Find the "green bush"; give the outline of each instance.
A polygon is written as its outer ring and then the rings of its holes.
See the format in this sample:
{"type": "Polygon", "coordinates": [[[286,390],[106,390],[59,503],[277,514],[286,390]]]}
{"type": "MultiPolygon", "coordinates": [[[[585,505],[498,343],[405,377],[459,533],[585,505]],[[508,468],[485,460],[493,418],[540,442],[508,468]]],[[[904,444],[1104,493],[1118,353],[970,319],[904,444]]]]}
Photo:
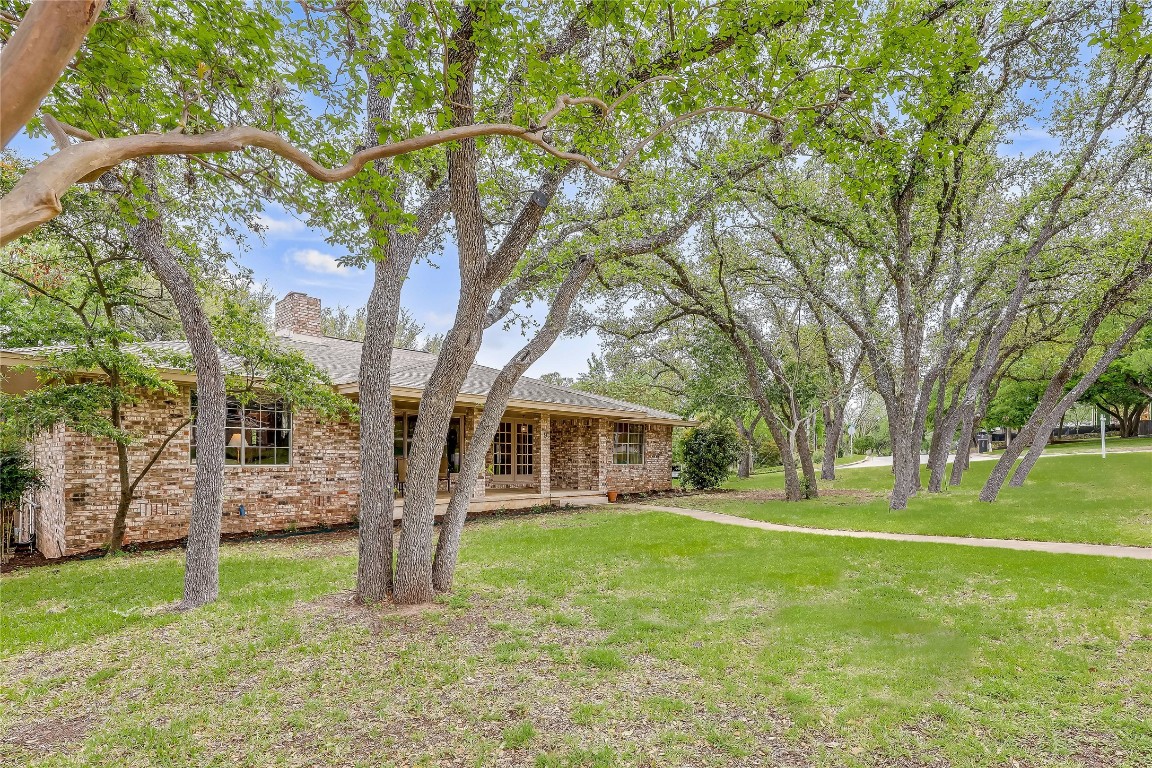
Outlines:
{"type": "Polygon", "coordinates": [[[730,475],[733,465],[738,458],[740,447],[738,438],[731,428],[721,424],[712,424],[689,431],[684,443],[684,463],[681,482],[687,487],[697,489],[705,489],[716,488],[730,475]]]}
{"type": "Polygon", "coordinates": [[[21,449],[0,451],[0,504],[12,504],[17,503],[25,491],[42,487],[43,482],[40,471],[33,465],[29,456],[21,449]]]}

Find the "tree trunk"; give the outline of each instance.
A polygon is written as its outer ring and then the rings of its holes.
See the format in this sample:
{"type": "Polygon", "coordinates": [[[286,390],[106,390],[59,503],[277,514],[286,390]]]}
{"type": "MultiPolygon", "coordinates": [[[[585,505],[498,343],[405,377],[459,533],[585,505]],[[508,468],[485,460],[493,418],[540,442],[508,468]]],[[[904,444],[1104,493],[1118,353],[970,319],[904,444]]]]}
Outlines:
{"type": "Polygon", "coordinates": [[[754,440],[754,432],[757,419],[754,419],[751,427],[744,424],[744,416],[733,416],[733,420],[742,441],[741,450],[737,460],[737,474],[741,479],[750,477],[754,462],[755,449],[754,440]]]}
{"type": "Polygon", "coordinates": [[[804,476],[803,493],[805,498],[817,498],[819,494],[811,447],[803,419],[797,425],[797,448],[804,476]]]}
{"type": "Polygon", "coordinates": [[[917,441],[914,446],[914,436],[912,432],[911,424],[902,424],[889,418],[892,445],[893,489],[890,500],[890,510],[902,510],[907,508],[908,499],[915,494],[918,487],[919,461],[919,446],[917,441]]]}
{"type": "MultiPolygon", "coordinates": [[[[130,482],[130,474],[127,445],[120,440],[115,440],[117,457],[119,488],[117,507],[111,531],[106,544],[106,550],[108,554],[119,553],[122,549],[126,526],[126,519],[131,503],[133,494],[130,482]]],[[[114,402],[111,409],[111,422],[118,431],[123,429],[121,410],[119,404],[114,402]]]]}
{"type": "MultiPolygon", "coordinates": [[[[173,254],[165,239],[161,214],[157,213],[155,218],[142,220],[128,229],[133,246],[145,259],[169,293],[177,309],[193,361],[196,377],[197,407],[195,417],[197,441],[193,501],[186,547],[186,565],[182,609],[194,608],[215,601],[219,590],[218,558],[221,524],[227,399],[224,375],[210,323],[204,310],[192,279],[173,254]]],[[[160,211],[162,204],[156,191],[155,161],[150,159],[140,163],[149,188],[148,199],[156,211],[160,211]]]]}
{"type": "Polygon", "coordinates": [[[360,364],[360,486],[357,581],[356,594],[358,603],[369,604],[385,600],[392,587],[394,515],[395,499],[394,412],[391,396],[391,354],[400,308],[400,297],[404,279],[411,264],[411,251],[403,252],[396,246],[398,238],[393,238],[385,248],[386,258],[374,262],[374,283],[367,306],[365,336],[360,364]]]}
{"type": "Polygon", "coordinates": [[[1068,391],[1050,411],[1044,414],[1034,413],[1033,418],[1042,417],[1027,453],[1013,474],[1010,485],[1014,487],[1021,487],[1042,454],[1051,433],[1057,423],[1062,424],[1067,410],[1079,400],[1087,390],[1119,355],[1141,329],[1152,319],[1152,315],[1145,315],[1132,322],[1117,339],[1113,341],[1090,370],[1072,389],[1068,391]]]}
{"type": "Polygon", "coordinates": [[[476,479],[483,470],[488,448],[495,436],[516,382],[553,344],[567,324],[571,307],[594,266],[594,259],[586,254],[577,261],[561,285],[544,324],[538,332],[500,371],[488,392],[482,412],[465,453],[460,472],[462,480],[452,494],[441,529],[433,565],[433,583],[435,590],[446,591],[451,588],[458,559],[461,535],[476,479]]]}
{"type": "Polygon", "coordinates": [[[837,455],[843,432],[844,406],[838,402],[833,404],[826,404],[823,408],[823,414],[825,421],[825,442],[823,448],[821,471],[821,480],[832,481],[836,480],[835,469],[837,455]]]}
{"type": "Polygon", "coordinates": [[[961,432],[957,445],[957,451],[948,483],[953,486],[960,486],[963,474],[968,468],[970,463],[970,456],[973,446],[977,423],[977,419],[974,415],[974,406],[963,402],[959,416],[961,432]]]}

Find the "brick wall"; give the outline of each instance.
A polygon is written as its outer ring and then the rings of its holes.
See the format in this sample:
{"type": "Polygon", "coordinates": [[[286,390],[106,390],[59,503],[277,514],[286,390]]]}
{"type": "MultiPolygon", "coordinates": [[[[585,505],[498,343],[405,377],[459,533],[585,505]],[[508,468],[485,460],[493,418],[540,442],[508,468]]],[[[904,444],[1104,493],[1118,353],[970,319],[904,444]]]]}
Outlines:
{"type": "Polygon", "coordinates": [[[671,474],[672,452],[672,427],[666,425],[648,424],[644,439],[644,464],[632,465],[619,465],[612,463],[612,437],[614,422],[603,420],[603,433],[607,447],[605,455],[607,489],[631,493],[670,489],[674,486],[671,474]]]}
{"type": "Polygon", "coordinates": [[[649,425],[645,438],[644,463],[639,465],[617,465],[613,463],[613,433],[615,422],[607,419],[569,418],[552,418],[551,423],[551,489],[596,490],[613,490],[621,492],[640,492],[673,488],[671,472],[672,427],[663,425],[649,425]]]}
{"type": "MultiPolygon", "coordinates": [[[[322,422],[307,412],[293,415],[292,464],[280,466],[226,466],[222,528],[224,534],[293,529],[354,522],[359,508],[358,426],[348,422],[322,422]]],[[[42,436],[34,447],[37,462],[47,470],[48,486],[41,494],[37,528],[38,545],[47,557],[55,557],[98,549],[105,543],[115,513],[118,494],[116,454],[112,443],[60,428],[42,436]]],[[[125,410],[126,427],[134,434],[149,436],[130,446],[130,464],[136,472],[171,431],[177,432],[138,489],[127,519],[126,543],[177,540],[186,536],[194,487],[194,467],[189,460],[189,390],[183,386],[177,394],[149,399],[125,410]]],[[[611,420],[542,417],[536,422],[535,459],[538,472],[552,470],[547,484],[553,490],[575,489],[632,492],[671,487],[671,427],[652,426],[647,434],[644,465],[618,466],[611,464],[611,420]]],[[[476,413],[467,413],[466,438],[471,439],[476,413]]]]}
{"type": "MultiPolygon", "coordinates": [[[[358,427],[351,423],[322,422],[307,413],[296,413],[292,422],[292,465],[225,467],[222,530],[225,534],[277,530],[347,523],[356,520],[359,484],[358,455],[358,427]]],[[[118,493],[116,453],[111,443],[66,430],[62,433],[67,460],[62,491],[67,546],[55,556],[92,550],[104,545],[115,513],[118,493]]],[[[189,460],[190,427],[183,425],[140,485],[127,518],[126,541],[130,542],[175,540],[186,537],[194,485],[194,467],[189,460]]],[[[183,388],[178,395],[150,400],[127,410],[126,427],[134,433],[152,436],[130,446],[130,463],[136,472],[168,433],[188,419],[190,393],[183,388]]]]}
{"type": "Polygon", "coordinates": [[[550,464],[552,490],[599,490],[600,450],[598,438],[598,419],[553,417],[550,424],[550,464]]]}

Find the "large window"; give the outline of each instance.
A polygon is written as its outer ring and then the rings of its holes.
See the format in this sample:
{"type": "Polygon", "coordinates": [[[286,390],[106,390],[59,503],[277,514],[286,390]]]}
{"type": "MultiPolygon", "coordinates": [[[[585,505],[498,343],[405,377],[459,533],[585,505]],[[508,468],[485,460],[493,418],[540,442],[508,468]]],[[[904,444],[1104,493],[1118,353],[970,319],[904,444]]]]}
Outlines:
{"type": "Polygon", "coordinates": [[[519,476],[530,476],[534,474],[534,425],[526,422],[501,422],[493,441],[492,452],[493,459],[492,466],[494,475],[506,477],[519,476]]]}
{"type": "MultiPolygon", "coordinates": [[[[291,463],[291,416],[289,408],[280,400],[243,404],[229,397],[227,408],[225,463],[233,465],[286,465],[291,463]]],[[[195,462],[197,446],[197,430],[193,420],[190,450],[190,459],[195,462]]],[[[197,403],[196,393],[191,394],[191,405],[194,419],[197,403]]]]}
{"type": "Polygon", "coordinates": [[[644,425],[632,423],[620,422],[615,425],[613,437],[613,463],[619,465],[639,465],[644,463],[644,425]]]}

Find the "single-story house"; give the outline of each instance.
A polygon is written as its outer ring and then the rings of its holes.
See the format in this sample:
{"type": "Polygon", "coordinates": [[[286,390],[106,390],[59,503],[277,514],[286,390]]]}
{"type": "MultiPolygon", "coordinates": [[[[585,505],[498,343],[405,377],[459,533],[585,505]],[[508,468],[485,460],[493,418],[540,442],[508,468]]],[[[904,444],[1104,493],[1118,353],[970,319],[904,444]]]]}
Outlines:
{"type": "MultiPolygon", "coordinates": [[[[524,508],[552,504],[583,505],[607,502],[607,491],[636,492],[672,488],[672,429],[692,424],[677,415],[524,377],[516,386],[499,431],[489,448],[485,477],[473,479],[472,511],[524,508]]],[[[228,415],[227,460],[223,509],[223,533],[232,534],[345,524],[356,521],[359,486],[357,423],[324,421],[307,412],[294,412],[283,402],[269,401],[246,407],[233,403],[228,415]]],[[[118,496],[116,452],[112,443],[60,426],[38,437],[31,448],[36,462],[45,471],[46,485],[34,498],[36,543],[43,555],[53,558],[100,548],[109,534],[118,496]]],[[[133,447],[134,471],[168,434],[180,427],[136,492],[127,523],[127,542],[170,541],[186,536],[194,483],[195,433],[189,421],[195,400],[195,377],[186,371],[170,370],[164,374],[177,385],[178,393],[149,396],[128,410],[127,423],[134,434],[150,436],[133,447]]],[[[357,398],[361,343],[323,336],[319,299],[292,292],[276,304],[275,328],[279,342],[298,351],[329,375],[338,393],[357,398]]],[[[392,359],[392,395],[395,408],[394,450],[398,477],[397,517],[402,513],[406,459],[421,394],[433,372],[435,354],[395,348],[392,359]]],[[[449,489],[466,480],[455,475],[497,370],[478,365],[471,369],[456,403],[441,465],[439,511],[447,506],[449,489]]],[[[0,349],[0,375],[6,392],[20,392],[37,385],[33,369],[46,353],[42,348],[0,349]]],[[[178,352],[187,350],[184,342],[162,342],[157,345],[178,352]]]]}

